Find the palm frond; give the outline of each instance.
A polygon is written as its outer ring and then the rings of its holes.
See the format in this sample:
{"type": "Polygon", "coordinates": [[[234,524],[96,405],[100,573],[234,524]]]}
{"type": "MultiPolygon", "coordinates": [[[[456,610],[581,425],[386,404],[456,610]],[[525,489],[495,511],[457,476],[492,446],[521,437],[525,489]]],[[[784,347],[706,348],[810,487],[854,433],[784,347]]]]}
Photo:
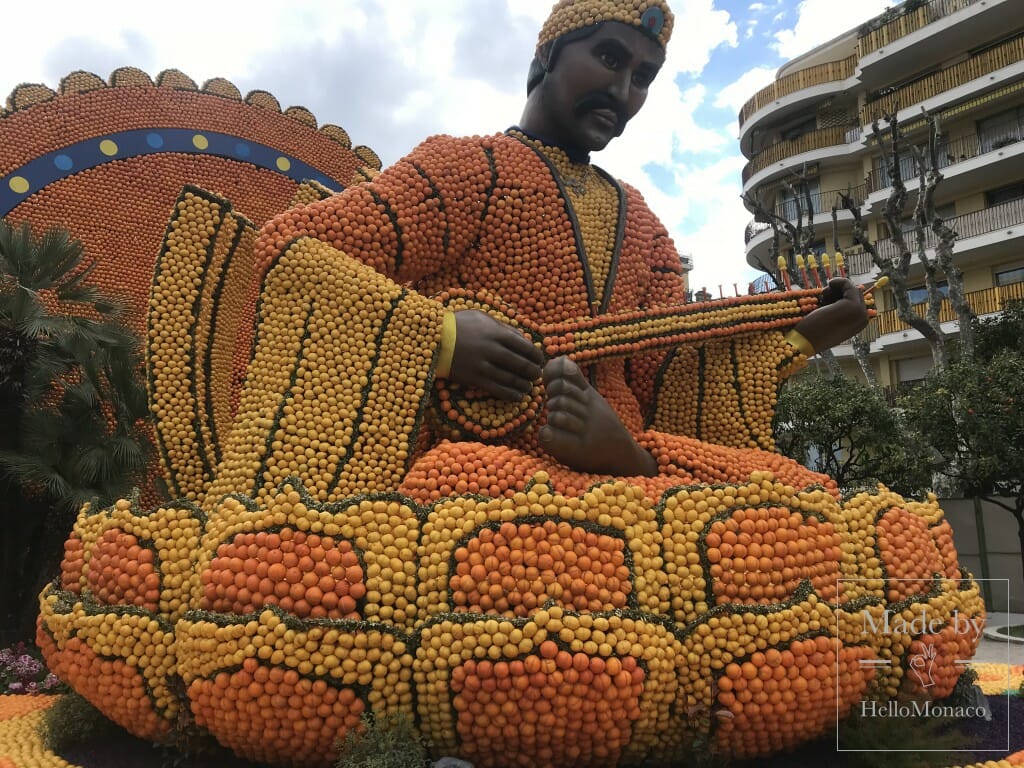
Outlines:
{"type": "Polygon", "coordinates": [[[128,491],[130,484],[145,468],[151,447],[139,423],[149,417],[140,341],[122,322],[125,306],[89,282],[95,263],[85,263],[84,248],[65,231],[53,230],[36,239],[28,225],[12,225],[0,219],[0,372],[5,393],[17,398],[19,409],[0,460],[0,475],[33,497],[45,497],[52,509],[63,514],[96,497],[106,502],[128,491]]]}

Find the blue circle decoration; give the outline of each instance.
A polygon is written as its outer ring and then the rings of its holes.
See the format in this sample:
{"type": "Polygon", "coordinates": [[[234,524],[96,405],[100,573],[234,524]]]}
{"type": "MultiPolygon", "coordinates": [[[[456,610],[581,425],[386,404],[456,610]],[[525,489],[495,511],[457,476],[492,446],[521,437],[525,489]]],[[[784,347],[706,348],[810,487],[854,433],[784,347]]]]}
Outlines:
{"type": "Polygon", "coordinates": [[[641,26],[645,32],[654,37],[656,37],[660,34],[665,23],[665,16],[661,8],[654,6],[650,6],[642,15],[640,21],[641,26]]]}
{"type": "Polygon", "coordinates": [[[118,160],[154,154],[170,153],[213,155],[242,162],[286,176],[296,182],[311,180],[333,189],[344,189],[346,185],[328,176],[317,168],[298,159],[283,157],[280,149],[236,135],[207,131],[197,134],[196,130],[166,127],[152,127],[109,134],[98,142],[93,138],[69,145],[31,160],[0,179],[0,216],[5,216],[22,202],[30,190],[35,192],[74,174],[82,173],[118,160]],[[202,135],[204,145],[201,149],[196,144],[196,135],[202,135]]]}

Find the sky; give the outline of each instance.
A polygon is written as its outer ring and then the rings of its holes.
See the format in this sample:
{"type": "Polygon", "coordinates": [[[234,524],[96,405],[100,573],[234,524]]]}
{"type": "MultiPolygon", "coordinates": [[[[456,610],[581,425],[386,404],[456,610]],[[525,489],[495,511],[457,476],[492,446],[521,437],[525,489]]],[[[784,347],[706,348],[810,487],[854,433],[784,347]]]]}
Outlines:
{"type": "MultiPolygon", "coordinates": [[[[496,133],[518,122],[524,101],[526,74],[540,28],[553,0],[260,0],[202,3],[180,0],[162,10],[149,2],[39,0],[12,4],[3,11],[6,30],[0,77],[0,99],[21,83],[43,83],[55,89],[66,74],[83,69],[105,78],[120,66],[134,66],[154,76],[169,67],[180,70],[200,84],[214,77],[226,77],[242,91],[267,90],[285,107],[306,106],[321,123],[341,125],[356,143],[371,146],[388,166],[432,134],[470,135],[496,133]]],[[[623,134],[591,160],[638,189],[672,234],[679,251],[694,260],[691,287],[731,293],[734,282],[742,289],[759,274],[745,264],[743,232],[752,215],[741,204],[743,157],[739,151],[737,114],[744,102],[773,80],[780,65],[857,26],[896,3],[892,0],[763,0],[669,0],[677,19],[664,68],[651,88],[647,103],[623,134]]]]}

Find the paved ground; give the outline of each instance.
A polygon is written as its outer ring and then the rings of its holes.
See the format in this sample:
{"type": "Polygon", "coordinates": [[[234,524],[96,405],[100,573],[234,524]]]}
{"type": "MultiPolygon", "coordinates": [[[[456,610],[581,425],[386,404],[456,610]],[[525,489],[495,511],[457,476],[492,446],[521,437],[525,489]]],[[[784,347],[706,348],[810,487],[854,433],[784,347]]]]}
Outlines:
{"type": "Polygon", "coordinates": [[[990,630],[995,627],[1011,625],[1024,625],[1024,614],[989,613],[986,632],[979,645],[974,661],[985,663],[1009,663],[1015,665],[1024,664],[1024,643],[1016,642],[1016,643],[990,637],[990,630]]]}

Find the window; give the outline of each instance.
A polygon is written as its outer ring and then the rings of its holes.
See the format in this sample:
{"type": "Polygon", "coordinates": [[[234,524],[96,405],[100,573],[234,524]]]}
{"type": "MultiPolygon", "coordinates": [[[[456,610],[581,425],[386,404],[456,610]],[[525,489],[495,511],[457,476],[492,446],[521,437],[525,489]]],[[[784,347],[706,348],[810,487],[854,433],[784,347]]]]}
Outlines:
{"type": "Polygon", "coordinates": [[[1007,202],[1024,198],[1024,181],[1018,181],[1006,186],[987,191],[985,194],[986,207],[992,207],[1007,202]]]}
{"type": "Polygon", "coordinates": [[[983,120],[978,121],[977,128],[980,148],[982,153],[986,153],[1002,147],[1015,143],[1024,139],[1024,107],[1018,106],[983,120]]]}
{"type": "Polygon", "coordinates": [[[897,375],[900,385],[907,385],[924,380],[933,365],[933,360],[931,356],[918,357],[903,359],[896,361],[897,375]]]}
{"type": "MultiPolygon", "coordinates": [[[[908,289],[908,294],[911,304],[917,304],[927,301],[927,289],[924,285],[908,289]]],[[[945,297],[948,297],[948,284],[945,280],[938,283],[939,292],[945,297]]]]}
{"type": "Polygon", "coordinates": [[[817,117],[813,116],[781,130],[781,137],[783,141],[793,141],[817,129],[817,117]]]}
{"type": "Polygon", "coordinates": [[[994,273],[996,286],[1004,286],[1020,282],[1024,282],[1024,266],[1019,266],[994,273]]]}
{"type": "MultiPolygon", "coordinates": [[[[948,221],[956,216],[956,212],[955,203],[946,203],[948,204],[935,206],[935,212],[936,216],[944,221],[948,221]]],[[[915,230],[916,225],[913,215],[901,220],[900,225],[901,231],[905,234],[912,234],[915,230]]]]}
{"type": "MultiPolygon", "coordinates": [[[[948,203],[935,207],[936,216],[947,222],[956,217],[956,208],[955,203],[948,203]]],[[[910,239],[913,235],[915,231],[915,221],[913,215],[900,219],[900,229],[908,243],[912,242],[910,239]]],[[[892,235],[886,222],[880,220],[879,225],[879,239],[890,239],[892,235]]]]}
{"type": "MultiPolygon", "coordinates": [[[[805,194],[802,188],[805,184],[801,183],[794,186],[796,196],[788,190],[783,190],[779,192],[777,211],[783,218],[794,222],[797,218],[798,212],[802,212],[802,218],[806,221],[811,217],[806,209],[807,194],[805,194]]],[[[820,181],[815,179],[806,182],[806,187],[811,201],[812,213],[821,213],[821,205],[820,181]]]]}

